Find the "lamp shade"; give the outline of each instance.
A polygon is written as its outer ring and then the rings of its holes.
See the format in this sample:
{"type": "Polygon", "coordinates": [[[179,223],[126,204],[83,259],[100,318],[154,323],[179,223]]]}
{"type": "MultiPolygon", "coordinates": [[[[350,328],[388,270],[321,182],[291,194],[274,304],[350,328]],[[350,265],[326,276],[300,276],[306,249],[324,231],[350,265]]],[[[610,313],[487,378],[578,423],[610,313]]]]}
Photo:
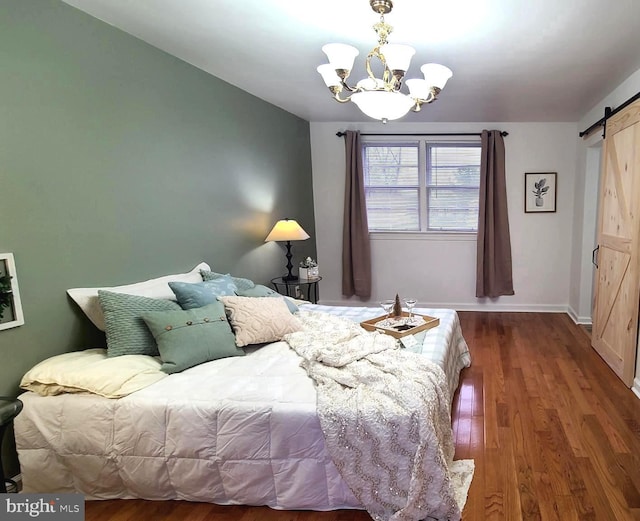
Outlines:
{"type": "Polygon", "coordinates": [[[327,44],[322,47],[322,51],[326,54],[330,64],[334,70],[339,69],[350,71],[353,67],[355,58],[359,53],[358,49],[349,45],[337,43],[333,43],[331,44],[327,44]]]}
{"type": "Polygon", "coordinates": [[[327,87],[336,86],[340,85],[341,81],[339,77],[336,73],[334,68],[329,64],[324,64],[317,67],[317,72],[320,73],[327,87]]]}
{"type": "Polygon", "coordinates": [[[310,237],[296,221],[291,219],[284,219],[278,221],[274,226],[266,238],[264,242],[279,241],[296,241],[309,239],[310,237]]]}
{"type": "Polygon", "coordinates": [[[439,64],[431,63],[422,65],[421,70],[427,83],[431,86],[443,89],[448,79],[452,77],[453,73],[448,67],[439,64]]]}
{"type": "Polygon", "coordinates": [[[385,44],[380,49],[380,51],[384,57],[388,68],[392,71],[397,70],[401,70],[405,72],[409,69],[411,59],[415,54],[416,50],[407,45],[397,44],[385,44]]]}
{"type": "Polygon", "coordinates": [[[405,81],[410,93],[410,96],[415,99],[420,99],[425,100],[431,98],[431,86],[426,80],[417,78],[413,78],[405,81]]]}

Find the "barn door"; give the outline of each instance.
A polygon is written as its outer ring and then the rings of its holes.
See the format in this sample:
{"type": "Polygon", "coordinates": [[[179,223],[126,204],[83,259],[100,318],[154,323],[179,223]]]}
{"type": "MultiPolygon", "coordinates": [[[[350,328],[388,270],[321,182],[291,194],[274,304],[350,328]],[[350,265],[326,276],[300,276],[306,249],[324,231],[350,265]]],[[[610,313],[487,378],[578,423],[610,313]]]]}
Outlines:
{"type": "Polygon", "coordinates": [[[596,259],[596,282],[595,286],[592,335],[592,345],[595,349],[627,386],[631,387],[634,379],[637,342],[640,285],[640,101],[638,101],[607,120],[602,166],[601,185],[601,198],[598,228],[598,249],[596,259]]]}

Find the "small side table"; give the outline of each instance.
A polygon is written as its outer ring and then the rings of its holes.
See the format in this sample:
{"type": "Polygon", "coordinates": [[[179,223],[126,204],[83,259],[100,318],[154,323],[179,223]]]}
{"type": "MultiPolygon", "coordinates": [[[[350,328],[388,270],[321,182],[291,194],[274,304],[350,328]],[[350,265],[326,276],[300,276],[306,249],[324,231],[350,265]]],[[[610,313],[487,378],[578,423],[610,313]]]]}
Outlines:
{"type": "Polygon", "coordinates": [[[271,283],[276,291],[282,295],[288,296],[294,298],[302,298],[316,304],[318,300],[318,282],[322,280],[322,277],[318,277],[313,279],[299,279],[291,281],[285,280],[282,277],[271,279],[271,283]],[[301,296],[296,294],[296,288],[297,286],[302,294],[301,296]]]}
{"type": "MultiPolygon", "coordinates": [[[[3,441],[6,429],[12,424],[13,420],[21,411],[23,407],[23,403],[18,398],[0,397],[0,449],[3,441]]],[[[5,477],[2,459],[2,452],[0,451],[0,493],[7,493],[6,482],[10,483],[17,489],[17,484],[12,480],[5,477]]]]}

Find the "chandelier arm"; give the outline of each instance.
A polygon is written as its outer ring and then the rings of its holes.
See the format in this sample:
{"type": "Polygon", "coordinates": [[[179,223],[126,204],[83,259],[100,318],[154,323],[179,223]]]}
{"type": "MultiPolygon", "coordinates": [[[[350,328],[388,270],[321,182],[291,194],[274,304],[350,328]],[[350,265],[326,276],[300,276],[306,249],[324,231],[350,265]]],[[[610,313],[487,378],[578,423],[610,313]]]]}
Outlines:
{"type": "Polygon", "coordinates": [[[348,85],[345,81],[346,80],[341,80],[341,86],[349,92],[353,93],[361,91],[362,89],[358,87],[352,87],[348,85]]]}
{"type": "Polygon", "coordinates": [[[333,95],[334,100],[340,103],[346,103],[351,101],[351,95],[347,96],[348,97],[342,98],[340,96],[340,92],[341,94],[342,90],[341,86],[331,86],[333,87],[329,87],[329,88],[333,95]]]}
{"type": "MultiPolygon", "coordinates": [[[[384,90],[389,91],[399,90],[400,86],[397,76],[390,71],[384,56],[380,51],[380,45],[371,51],[367,56],[366,61],[366,70],[369,78],[375,81],[376,79],[371,67],[371,62],[372,58],[377,58],[381,63],[383,67],[383,75],[382,80],[384,84],[384,90]]],[[[377,88],[374,90],[383,90],[377,88]]]]}

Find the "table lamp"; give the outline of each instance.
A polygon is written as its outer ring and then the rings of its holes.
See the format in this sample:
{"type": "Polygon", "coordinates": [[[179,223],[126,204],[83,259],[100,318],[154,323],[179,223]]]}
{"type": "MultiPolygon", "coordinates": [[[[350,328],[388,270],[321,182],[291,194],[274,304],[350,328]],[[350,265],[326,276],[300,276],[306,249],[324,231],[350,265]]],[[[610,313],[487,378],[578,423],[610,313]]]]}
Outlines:
{"type": "Polygon", "coordinates": [[[288,274],[282,277],[284,281],[294,281],[298,279],[297,275],[292,274],[292,266],[291,241],[305,240],[311,238],[295,220],[286,218],[277,222],[272,229],[266,238],[264,242],[272,242],[270,241],[282,242],[286,241],[287,253],[286,252],[288,274]]]}

